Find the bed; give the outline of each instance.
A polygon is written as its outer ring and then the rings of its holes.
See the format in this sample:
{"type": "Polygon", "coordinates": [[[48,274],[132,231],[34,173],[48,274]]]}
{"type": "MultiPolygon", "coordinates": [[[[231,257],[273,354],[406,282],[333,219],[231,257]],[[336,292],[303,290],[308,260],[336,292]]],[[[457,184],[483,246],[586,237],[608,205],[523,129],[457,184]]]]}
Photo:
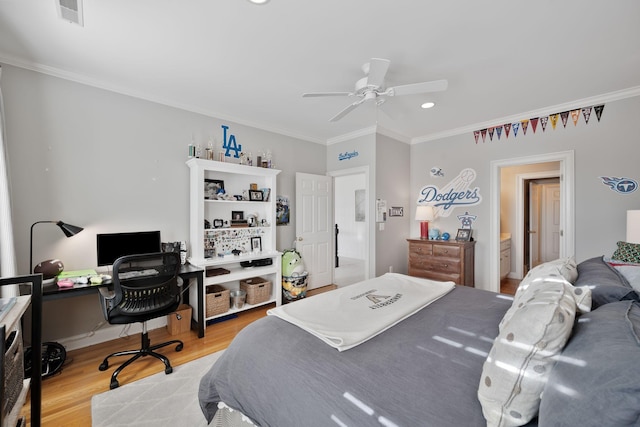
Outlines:
{"type": "MultiPolygon", "coordinates": [[[[340,351],[302,328],[276,315],[270,315],[251,324],[240,332],[225,352],[201,380],[199,391],[200,406],[207,421],[231,419],[236,413],[235,423],[263,426],[381,426],[638,425],[640,418],[640,297],[623,276],[600,256],[576,266],[572,259],[559,260],[530,270],[514,297],[457,285],[399,322],[350,348],[340,351]],[[512,345],[514,330],[519,346],[512,345]]],[[[329,301],[318,296],[306,300],[326,305],[329,301]]]]}

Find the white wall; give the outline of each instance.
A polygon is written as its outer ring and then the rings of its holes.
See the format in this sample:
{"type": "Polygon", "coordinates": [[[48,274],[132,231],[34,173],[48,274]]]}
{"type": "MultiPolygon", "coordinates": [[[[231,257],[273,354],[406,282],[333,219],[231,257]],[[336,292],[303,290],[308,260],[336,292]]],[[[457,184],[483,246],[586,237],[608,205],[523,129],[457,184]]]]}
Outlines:
{"type": "MultiPolygon", "coordinates": [[[[640,96],[607,103],[601,121],[592,113],[589,125],[582,120],[576,127],[570,120],[565,129],[560,122],[556,131],[549,125],[545,133],[539,126],[535,134],[529,129],[527,135],[519,133],[517,138],[505,138],[475,142],[471,133],[419,144],[411,146],[411,185],[412,199],[417,198],[420,188],[427,184],[443,185],[464,168],[473,168],[478,175],[473,185],[479,187],[483,199],[480,205],[467,209],[478,217],[474,224],[474,236],[477,241],[475,249],[476,287],[489,289],[489,227],[490,161],[540,154],[575,150],[575,255],[578,261],[601,255],[610,256],[615,249],[616,240],[624,240],[626,211],[640,208],[640,191],[625,195],[613,191],[601,183],[600,176],[630,177],[640,182],[640,175],[636,160],[640,157],[640,147],[637,143],[637,116],[640,109],[640,96]],[[446,174],[445,178],[436,179],[430,176],[429,169],[433,166],[442,167],[446,174]]],[[[459,208],[449,217],[436,220],[437,226],[444,231],[454,232],[461,224],[455,215],[467,208],[459,208]]],[[[412,235],[418,234],[418,225],[411,223],[412,235]]]]}
{"type": "MultiPolygon", "coordinates": [[[[68,271],[96,267],[95,234],[136,230],[161,230],[163,241],[188,240],[189,219],[187,147],[193,133],[197,143],[205,144],[211,135],[222,141],[222,124],[228,125],[243,149],[256,155],[260,150],[272,149],[274,166],[282,170],[278,178],[278,194],[289,196],[291,206],[295,206],[295,171],[326,174],[325,146],[224,121],[10,66],[3,64],[2,85],[5,106],[14,229],[19,273],[28,273],[29,229],[32,223],[41,220],[60,220],[86,228],[82,233],[68,239],[54,225],[37,225],[34,231],[34,263],[51,258],[60,258],[68,271]]],[[[103,320],[96,295],[48,302],[44,304],[43,339],[57,341],[70,337],[83,337],[103,320]]],[[[295,214],[291,213],[291,225],[277,227],[278,249],[290,248],[295,236],[295,214]]]]}
{"type": "Polygon", "coordinates": [[[365,189],[365,174],[356,174],[354,175],[338,176],[334,178],[334,209],[335,215],[334,219],[339,228],[338,241],[338,255],[341,257],[353,258],[362,260],[365,259],[367,248],[365,244],[366,232],[365,221],[356,221],[355,198],[355,191],[365,189]]]}

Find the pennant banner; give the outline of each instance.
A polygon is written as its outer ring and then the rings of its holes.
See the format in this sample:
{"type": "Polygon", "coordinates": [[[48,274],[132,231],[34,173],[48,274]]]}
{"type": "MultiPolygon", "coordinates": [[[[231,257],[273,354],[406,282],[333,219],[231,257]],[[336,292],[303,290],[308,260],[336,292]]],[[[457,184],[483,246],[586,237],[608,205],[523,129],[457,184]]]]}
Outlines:
{"type": "Polygon", "coordinates": [[[525,136],[530,124],[534,135],[536,133],[539,123],[544,133],[546,131],[547,125],[550,121],[554,131],[557,127],[558,119],[562,121],[563,128],[566,128],[570,116],[574,126],[577,126],[582,115],[585,124],[589,124],[591,112],[595,112],[598,122],[601,120],[605,104],[600,105],[584,107],[552,114],[547,116],[525,119],[515,122],[494,126],[479,130],[473,131],[474,140],[477,145],[481,136],[484,144],[488,132],[490,141],[492,141],[495,134],[498,142],[500,140],[504,130],[505,139],[508,140],[511,134],[516,138],[520,129],[525,136]]]}

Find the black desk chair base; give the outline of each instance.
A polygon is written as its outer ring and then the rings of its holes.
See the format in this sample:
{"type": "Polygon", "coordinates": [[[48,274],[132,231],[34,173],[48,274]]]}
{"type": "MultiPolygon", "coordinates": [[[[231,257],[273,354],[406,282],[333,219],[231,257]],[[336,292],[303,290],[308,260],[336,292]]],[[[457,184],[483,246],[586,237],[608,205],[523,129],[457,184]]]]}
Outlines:
{"type": "Polygon", "coordinates": [[[108,358],[129,355],[134,355],[132,357],[120,365],[113,373],[111,377],[110,390],[119,387],[119,383],[116,376],[125,368],[136,360],[142,357],[149,356],[155,357],[163,362],[165,366],[165,374],[169,374],[173,372],[173,369],[168,358],[161,354],[153,351],[170,345],[176,344],[175,352],[180,352],[183,348],[184,345],[182,341],[178,340],[173,340],[154,345],[150,345],[150,340],[148,337],[148,333],[146,330],[146,325],[144,325],[141,337],[141,347],[140,349],[115,352],[106,357],[100,365],[98,370],[103,371],[108,369],[109,365],[108,358]]]}

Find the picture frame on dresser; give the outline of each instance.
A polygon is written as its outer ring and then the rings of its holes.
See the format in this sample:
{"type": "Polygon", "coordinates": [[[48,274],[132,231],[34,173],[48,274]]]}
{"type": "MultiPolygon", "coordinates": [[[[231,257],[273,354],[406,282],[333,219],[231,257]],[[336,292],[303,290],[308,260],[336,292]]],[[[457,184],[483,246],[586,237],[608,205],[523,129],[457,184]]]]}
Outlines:
{"type": "Polygon", "coordinates": [[[458,229],[457,234],[455,240],[459,242],[471,241],[472,230],[470,229],[458,229]]]}

